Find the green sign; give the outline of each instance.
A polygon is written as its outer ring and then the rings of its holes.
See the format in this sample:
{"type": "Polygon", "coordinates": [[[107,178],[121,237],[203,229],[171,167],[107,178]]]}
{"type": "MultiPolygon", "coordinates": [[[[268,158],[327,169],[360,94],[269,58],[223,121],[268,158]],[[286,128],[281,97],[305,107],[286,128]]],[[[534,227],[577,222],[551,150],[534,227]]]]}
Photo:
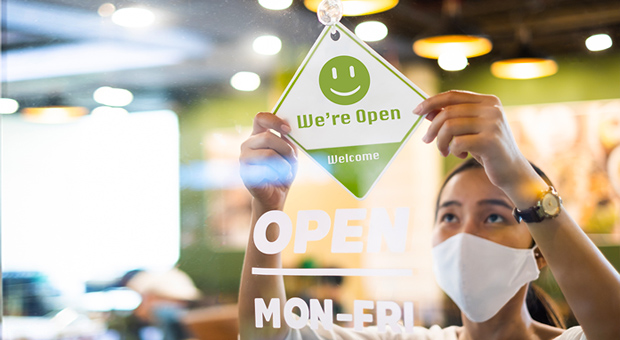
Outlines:
{"type": "Polygon", "coordinates": [[[413,115],[412,110],[427,97],[420,89],[339,22],[335,27],[337,34],[332,34],[332,27],[325,27],[276,105],[273,112],[290,122],[293,131],[288,135],[293,141],[356,198],[364,199],[424,117],[413,115]]]}

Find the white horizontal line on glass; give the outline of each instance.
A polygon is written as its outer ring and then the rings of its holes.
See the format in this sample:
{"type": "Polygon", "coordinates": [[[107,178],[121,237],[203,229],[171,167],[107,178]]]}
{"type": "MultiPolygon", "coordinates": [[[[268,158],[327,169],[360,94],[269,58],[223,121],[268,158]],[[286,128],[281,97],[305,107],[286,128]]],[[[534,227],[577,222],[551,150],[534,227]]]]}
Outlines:
{"type": "Polygon", "coordinates": [[[412,276],[413,273],[411,269],[380,269],[358,268],[266,268],[252,267],[252,274],[257,275],[272,275],[295,276],[412,276]]]}

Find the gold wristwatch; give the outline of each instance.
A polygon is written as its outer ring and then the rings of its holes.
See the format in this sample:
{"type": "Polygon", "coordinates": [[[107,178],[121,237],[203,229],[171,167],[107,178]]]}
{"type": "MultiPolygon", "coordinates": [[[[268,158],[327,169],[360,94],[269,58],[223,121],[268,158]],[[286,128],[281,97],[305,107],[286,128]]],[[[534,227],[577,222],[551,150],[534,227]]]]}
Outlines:
{"type": "Polygon", "coordinates": [[[557,217],[560,213],[562,209],[562,200],[553,186],[549,186],[549,188],[539,194],[537,203],[533,206],[524,210],[519,210],[516,206],[513,210],[513,216],[519,224],[522,220],[527,223],[537,223],[543,221],[543,220],[557,217]]]}

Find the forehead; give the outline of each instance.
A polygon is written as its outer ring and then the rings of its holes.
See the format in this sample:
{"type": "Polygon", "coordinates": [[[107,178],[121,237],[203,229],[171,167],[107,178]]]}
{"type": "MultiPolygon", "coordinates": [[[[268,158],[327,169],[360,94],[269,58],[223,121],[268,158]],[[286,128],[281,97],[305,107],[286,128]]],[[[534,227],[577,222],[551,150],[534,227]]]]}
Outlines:
{"type": "Polygon", "coordinates": [[[486,174],[482,168],[475,168],[465,170],[453,176],[446,184],[440,196],[439,201],[440,206],[444,202],[454,200],[464,203],[468,201],[476,202],[485,199],[504,199],[510,201],[503,191],[491,183],[486,174]]]}

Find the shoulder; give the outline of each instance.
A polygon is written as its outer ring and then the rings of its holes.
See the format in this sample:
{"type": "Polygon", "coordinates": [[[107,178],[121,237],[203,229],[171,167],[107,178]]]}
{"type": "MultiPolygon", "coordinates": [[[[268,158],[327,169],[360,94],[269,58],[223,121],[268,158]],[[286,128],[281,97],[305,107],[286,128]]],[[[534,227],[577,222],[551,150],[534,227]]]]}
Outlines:
{"type": "Polygon", "coordinates": [[[321,327],[316,330],[312,330],[308,325],[300,329],[291,329],[285,340],[457,340],[456,331],[457,327],[453,327],[441,328],[436,325],[429,328],[418,327],[414,327],[412,331],[407,332],[401,327],[400,332],[395,331],[388,327],[385,332],[381,332],[375,327],[368,327],[359,331],[349,328],[334,326],[332,330],[326,330],[321,327]]]}
{"type": "Polygon", "coordinates": [[[582,326],[575,326],[570,328],[565,331],[559,336],[554,339],[555,340],[587,340],[585,335],[581,327],[582,326]]]}

